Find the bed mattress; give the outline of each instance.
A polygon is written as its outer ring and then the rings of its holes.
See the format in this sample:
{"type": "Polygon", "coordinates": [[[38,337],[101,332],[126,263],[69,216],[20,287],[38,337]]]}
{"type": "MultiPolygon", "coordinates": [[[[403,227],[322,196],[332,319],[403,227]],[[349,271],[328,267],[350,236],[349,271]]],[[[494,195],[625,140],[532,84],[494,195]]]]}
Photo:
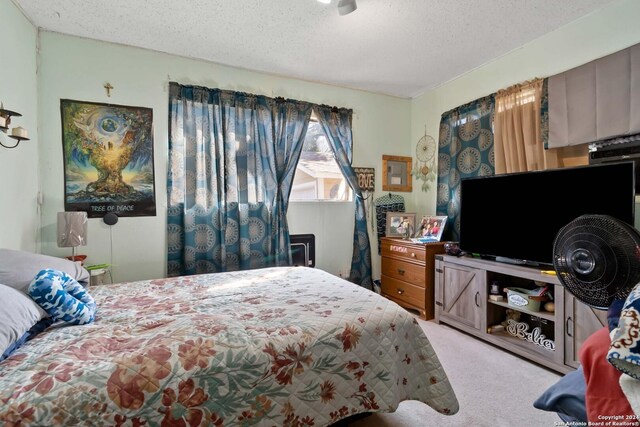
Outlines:
{"type": "Polygon", "coordinates": [[[90,292],[98,304],[95,323],[79,326],[53,325],[0,363],[0,425],[178,425],[182,426],[299,425],[325,426],[360,412],[393,412],[402,400],[420,400],[442,414],[455,414],[458,409],[457,399],[437,356],[413,315],[384,297],[317,269],[301,267],[283,267],[142,281],[90,287],[90,292]]]}

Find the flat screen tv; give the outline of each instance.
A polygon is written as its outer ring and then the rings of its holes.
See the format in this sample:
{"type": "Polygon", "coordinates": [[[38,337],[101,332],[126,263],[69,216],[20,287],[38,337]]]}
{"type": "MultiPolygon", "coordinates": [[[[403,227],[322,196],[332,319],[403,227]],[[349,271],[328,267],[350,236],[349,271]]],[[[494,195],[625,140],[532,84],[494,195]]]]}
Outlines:
{"type": "Polygon", "coordinates": [[[461,183],[460,204],[460,247],[464,252],[501,261],[534,265],[553,265],[553,243],[558,230],[579,216],[585,214],[604,214],[617,218],[634,226],[635,185],[634,162],[620,162],[587,166],[463,179],[461,183]]]}

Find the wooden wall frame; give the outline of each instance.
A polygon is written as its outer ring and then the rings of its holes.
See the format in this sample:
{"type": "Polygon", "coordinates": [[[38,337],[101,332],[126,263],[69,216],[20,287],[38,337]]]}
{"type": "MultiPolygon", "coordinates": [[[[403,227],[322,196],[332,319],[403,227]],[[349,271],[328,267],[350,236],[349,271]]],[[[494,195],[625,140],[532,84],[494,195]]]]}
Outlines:
{"type": "Polygon", "coordinates": [[[412,157],[384,155],[382,157],[383,167],[382,166],[383,178],[382,187],[383,191],[387,191],[412,192],[412,157]]]}

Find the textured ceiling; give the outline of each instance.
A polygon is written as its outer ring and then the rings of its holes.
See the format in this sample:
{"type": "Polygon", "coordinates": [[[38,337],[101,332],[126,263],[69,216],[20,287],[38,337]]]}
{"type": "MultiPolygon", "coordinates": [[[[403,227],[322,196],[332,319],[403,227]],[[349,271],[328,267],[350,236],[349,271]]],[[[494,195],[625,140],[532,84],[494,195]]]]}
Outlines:
{"type": "Polygon", "coordinates": [[[13,0],[38,27],[46,30],[145,48],[273,74],[404,97],[412,97],[452,79],[616,0],[358,0],[358,9],[349,15],[338,16],[336,0],[327,5],[312,0],[13,0]]]}

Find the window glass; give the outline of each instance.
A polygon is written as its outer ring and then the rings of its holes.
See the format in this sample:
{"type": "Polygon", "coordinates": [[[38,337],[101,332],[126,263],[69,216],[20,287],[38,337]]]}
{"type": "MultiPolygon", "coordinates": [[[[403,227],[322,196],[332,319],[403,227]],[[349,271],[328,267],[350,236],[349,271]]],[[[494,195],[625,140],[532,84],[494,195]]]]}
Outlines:
{"type": "Polygon", "coordinates": [[[290,201],[326,200],[335,201],[352,201],[352,191],[343,176],[334,158],[333,152],[320,124],[312,118],[309,124],[302,151],[295,175],[290,196],[290,201]]]}

